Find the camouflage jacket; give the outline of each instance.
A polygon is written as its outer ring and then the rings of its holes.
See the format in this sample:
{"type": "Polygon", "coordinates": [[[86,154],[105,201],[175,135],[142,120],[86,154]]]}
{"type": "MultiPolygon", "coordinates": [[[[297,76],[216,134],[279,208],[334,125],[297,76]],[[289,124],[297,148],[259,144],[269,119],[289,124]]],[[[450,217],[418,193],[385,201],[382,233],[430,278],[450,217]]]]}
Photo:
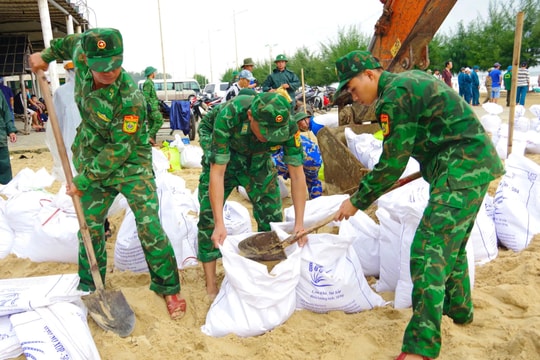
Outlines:
{"type": "MultiPolygon", "coordinates": [[[[362,178],[358,190],[351,198],[353,205],[360,209],[365,209],[395,183],[402,174],[411,156],[419,162],[423,178],[430,183],[432,193],[436,191],[448,191],[486,184],[503,174],[503,165],[492,143],[472,109],[455,91],[428,74],[414,70],[397,74],[383,72],[378,85],[378,100],[376,106],[376,116],[382,126],[384,135],[383,150],[379,162],[372,171],[362,178]]],[[[464,206],[459,199],[450,199],[449,204],[460,208],[464,206]]]]}
{"type": "Polygon", "coordinates": [[[293,119],[289,119],[290,132],[296,134],[284,143],[260,142],[252,132],[247,113],[251,105],[253,97],[248,95],[240,95],[221,105],[218,109],[214,109],[203,117],[199,129],[200,144],[204,151],[209,162],[219,164],[227,164],[231,159],[231,154],[238,154],[247,156],[266,153],[270,157],[272,152],[280,146],[284,147],[284,163],[296,166],[303,166],[303,151],[300,142],[300,133],[293,119]]]}
{"type": "Polygon", "coordinates": [[[154,83],[151,78],[147,78],[143,85],[142,91],[145,99],[150,108],[151,111],[154,111],[159,110],[159,100],[157,96],[155,88],[154,83]]]}
{"type": "Polygon", "coordinates": [[[41,56],[44,61],[50,62],[56,59],[65,60],[71,59],[75,67],[75,96],[82,120],[72,145],[73,155],[73,162],[78,173],[73,180],[78,189],[86,190],[91,182],[98,181],[107,186],[137,179],[153,177],[151,151],[147,129],[145,125],[146,116],[145,99],[130,76],[122,69],[118,78],[113,84],[101,89],[93,90],[93,80],[91,71],[86,64],[80,43],[81,34],[74,34],[51,41],[51,46],[43,51],[41,56]]]}

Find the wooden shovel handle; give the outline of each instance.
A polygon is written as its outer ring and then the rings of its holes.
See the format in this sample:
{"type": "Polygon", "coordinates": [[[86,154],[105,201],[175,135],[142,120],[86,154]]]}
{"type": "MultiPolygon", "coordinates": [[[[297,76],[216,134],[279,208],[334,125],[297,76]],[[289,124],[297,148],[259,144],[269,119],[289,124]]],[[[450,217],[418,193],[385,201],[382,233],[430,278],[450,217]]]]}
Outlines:
{"type": "MultiPolygon", "coordinates": [[[[333,221],[336,214],[332,214],[316,223],[312,226],[304,230],[292,235],[288,237],[281,243],[283,248],[293,244],[300,238],[313,232],[333,221]]],[[[396,181],[385,193],[385,194],[400,187],[413,181],[421,177],[421,172],[416,172],[396,181]]]]}
{"type": "MultiPolygon", "coordinates": [[[[73,177],[70,164],[61,131],[58,122],[49,86],[45,75],[42,70],[38,70],[37,77],[47,109],[49,117],[49,123],[52,128],[57,148],[61,161],[67,184],[72,184],[73,177]]],[[[104,285],[98,267],[88,226],[85,220],[80,198],[77,194],[72,197],[80,229],[81,234],[87,255],[90,264],[90,268],[93,280],[97,290],[104,290],[104,285]]]]}

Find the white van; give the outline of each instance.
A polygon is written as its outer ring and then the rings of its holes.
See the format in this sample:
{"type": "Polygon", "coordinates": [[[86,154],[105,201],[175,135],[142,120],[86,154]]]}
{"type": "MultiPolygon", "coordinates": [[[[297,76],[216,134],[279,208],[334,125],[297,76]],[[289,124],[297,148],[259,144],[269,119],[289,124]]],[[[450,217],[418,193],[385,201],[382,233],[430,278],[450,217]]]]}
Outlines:
{"type": "MultiPolygon", "coordinates": [[[[190,100],[197,95],[200,91],[200,87],[198,83],[195,79],[167,79],[166,83],[167,87],[167,97],[169,101],[176,100],[190,100]]],[[[154,84],[156,91],[157,97],[161,100],[165,100],[165,90],[164,86],[163,79],[153,79],[154,84]]],[[[138,86],[141,91],[145,80],[139,80],[138,86]]]]}

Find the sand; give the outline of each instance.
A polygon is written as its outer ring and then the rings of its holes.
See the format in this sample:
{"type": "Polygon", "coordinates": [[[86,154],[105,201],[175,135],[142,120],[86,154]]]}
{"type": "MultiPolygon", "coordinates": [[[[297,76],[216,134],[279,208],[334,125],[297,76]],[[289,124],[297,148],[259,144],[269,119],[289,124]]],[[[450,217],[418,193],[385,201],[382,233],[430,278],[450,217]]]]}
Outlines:
{"type": "MultiPolygon", "coordinates": [[[[188,303],[187,314],[181,321],[173,321],[169,319],[163,300],[148,289],[149,275],[117,271],[112,266],[115,233],[108,244],[110,262],[106,286],[113,289],[121,289],[136,315],[136,327],[131,336],[124,338],[102,330],[89,318],[89,326],[102,359],[128,360],[165,359],[323,359],[330,360],[353,359],[393,359],[400,351],[403,332],[411,314],[411,309],[396,310],[389,306],[355,314],[336,312],[318,314],[307,311],[296,311],[284,324],[261,336],[246,338],[229,335],[222,338],[211,338],[200,331],[210,304],[206,297],[202,265],[180,271],[182,292],[188,303]]],[[[477,266],[474,292],[475,321],[467,326],[458,326],[445,316],[442,325],[443,344],[440,359],[540,359],[540,239],[537,235],[528,248],[518,254],[501,248],[497,258],[488,264],[477,266]]],[[[0,261],[0,278],[15,278],[77,272],[76,264],[47,263],[34,263],[11,255],[0,261]]],[[[19,159],[20,153],[12,161],[14,174],[26,166],[36,171],[42,167],[51,170],[52,158],[49,152],[35,153],[23,153],[26,158],[19,159]]],[[[185,179],[189,189],[194,190],[197,186],[199,170],[185,169],[175,173],[185,179]]],[[[121,215],[111,220],[116,231],[120,227],[121,215]]],[[[236,195],[232,198],[249,207],[249,203],[236,195]]],[[[219,282],[223,277],[223,267],[218,263],[219,282]]],[[[393,293],[382,293],[387,301],[393,298],[393,293]]],[[[60,185],[56,182],[50,190],[55,193],[60,185]]],[[[534,159],[539,164],[540,159],[537,155],[534,159]]]]}

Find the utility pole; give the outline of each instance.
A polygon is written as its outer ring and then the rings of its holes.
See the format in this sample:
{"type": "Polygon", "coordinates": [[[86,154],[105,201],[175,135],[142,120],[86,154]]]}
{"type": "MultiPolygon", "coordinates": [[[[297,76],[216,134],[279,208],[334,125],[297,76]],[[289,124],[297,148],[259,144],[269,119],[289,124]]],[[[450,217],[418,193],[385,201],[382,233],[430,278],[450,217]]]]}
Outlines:
{"type": "Polygon", "coordinates": [[[269,66],[269,74],[273,73],[272,72],[272,48],[278,45],[279,44],[272,44],[274,45],[268,44],[267,44],[264,46],[269,48],[269,55],[270,59],[269,66]]]}

